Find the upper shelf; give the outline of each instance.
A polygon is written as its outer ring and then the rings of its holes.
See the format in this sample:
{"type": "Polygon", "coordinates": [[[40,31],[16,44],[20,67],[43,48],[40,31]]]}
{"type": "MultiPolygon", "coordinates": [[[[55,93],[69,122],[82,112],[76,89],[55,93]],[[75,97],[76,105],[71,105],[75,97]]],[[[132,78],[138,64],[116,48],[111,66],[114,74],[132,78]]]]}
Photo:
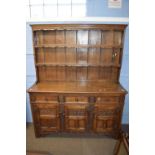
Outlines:
{"type": "Polygon", "coordinates": [[[65,48],[63,47],[70,48],[120,48],[118,49],[123,48],[123,45],[90,45],[86,44],[84,45],[70,44],[43,44],[41,45],[34,45],[35,48],[53,48],[60,47],[65,48]]]}

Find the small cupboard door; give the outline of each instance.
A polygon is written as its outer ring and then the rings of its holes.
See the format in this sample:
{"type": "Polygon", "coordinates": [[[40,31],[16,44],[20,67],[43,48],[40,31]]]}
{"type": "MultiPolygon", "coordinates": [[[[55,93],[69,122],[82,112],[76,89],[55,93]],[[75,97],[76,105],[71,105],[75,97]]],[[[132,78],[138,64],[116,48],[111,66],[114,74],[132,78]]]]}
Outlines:
{"type": "Polygon", "coordinates": [[[65,127],[65,131],[70,132],[85,132],[87,130],[88,120],[87,108],[87,104],[79,104],[81,103],[73,104],[69,103],[64,105],[64,115],[65,123],[64,121],[65,127]]]}
{"type": "Polygon", "coordinates": [[[39,131],[39,134],[50,132],[56,132],[60,130],[60,122],[59,105],[56,103],[48,104],[44,103],[38,104],[38,103],[34,105],[33,104],[34,115],[34,119],[37,130],[38,133],[39,131]]]}
{"type": "Polygon", "coordinates": [[[118,129],[119,125],[119,112],[120,112],[119,108],[113,105],[108,105],[96,104],[94,107],[93,125],[93,131],[96,132],[100,133],[105,132],[111,132],[115,130],[116,131],[118,129]]]}

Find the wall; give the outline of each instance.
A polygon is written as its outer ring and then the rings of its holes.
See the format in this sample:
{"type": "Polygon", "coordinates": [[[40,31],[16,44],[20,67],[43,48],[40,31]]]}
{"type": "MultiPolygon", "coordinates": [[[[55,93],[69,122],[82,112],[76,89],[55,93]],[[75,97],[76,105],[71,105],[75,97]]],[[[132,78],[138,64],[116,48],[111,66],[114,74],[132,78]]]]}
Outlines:
{"type": "MultiPolygon", "coordinates": [[[[121,21],[122,18],[116,18],[119,20],[114,22],[113,23],[113,18],[108,18],[112,20],[107,22],[107,19],[103,18],[102,17],[123,17],[128,18],[129,14],[129,4],[128,0],[121,0],[123,1],[122,8],[120,9],[112,9],[107,7],[107,0],[95,0],[97,1],[91,0],[87,0],[86,7],[87,8],[86,15],[87,18],[81,18],[83,22],[82,23],[111,23],[111,24],[116,23],[114,24],[124,23],[128,24],[128,22],[121,21]],[[102,18],[95,18],[97,17],[101,17],[102,18]],[[90,17],[95,17],[93,18],[88,18],[90,17]]],[[[60,19],[56,18],[57,22],[54,22],[54,18],[53,20],[52,18],[53,22],[31,22],[27,22],[26,25],[26,67],[27,65],[26,72],[26,87],[29,88],[35,81],[35,73],[34,62],[32,44],[32,33],[31,29],[30,24],[48,23],[81,23],[81,20],[79,19],[76,20],[75,17],[73,22],[72,20],[74,19],[68,19],[65,21],[57,21],[60,19]]],[[[124,50],[122,66],[121,72],[120,79],[121,84],[129,91],[129,28],[127,27],[125,34],[125,39],[124,50]]],[[[125,104],[123,114],[122,123],[129,123],[129,95],[127,95],[125,100],[125,104]]],[[[27,93],[26,100],[26,108],[27,106],[26,113],[26,121],[28,122],[32,122],[32,119],[30,105],[28,94],[27,93]]]]}

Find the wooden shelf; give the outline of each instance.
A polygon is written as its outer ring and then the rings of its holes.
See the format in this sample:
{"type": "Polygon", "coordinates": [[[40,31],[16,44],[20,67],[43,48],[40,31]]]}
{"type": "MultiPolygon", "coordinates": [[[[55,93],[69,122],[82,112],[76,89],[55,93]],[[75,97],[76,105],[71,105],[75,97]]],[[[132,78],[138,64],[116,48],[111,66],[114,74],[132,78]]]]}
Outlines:
{"type": "Polygon", "coordinates": [[[38,48],[58,48],[56,47],[62,48],[60,47],[65,48],[123,48],[123,46],[121,45],[116,45],[118,46],[114,45],[87,45],[89,44],[83,45],[79,45],[75,44],[77,45],[72,44],[68,45],[70,44],[50,44],[46,45],[36,45],[33,47],[38,48]]]}
{"type": "Polygon", "coordinates": [[[62,66],[67,67],[120,67],[120,66],[118,63],[117,65],[115,64],[110,63],[112,64],[60,64],[46,63],[37,63],[36,66],[60,66],[64,67],[62,66]]]}

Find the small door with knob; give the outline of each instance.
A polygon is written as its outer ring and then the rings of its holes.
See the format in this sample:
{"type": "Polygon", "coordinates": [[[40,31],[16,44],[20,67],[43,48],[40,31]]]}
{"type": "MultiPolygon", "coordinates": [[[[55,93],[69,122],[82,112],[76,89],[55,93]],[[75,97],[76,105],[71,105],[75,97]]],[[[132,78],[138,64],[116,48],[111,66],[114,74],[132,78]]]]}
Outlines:
{"type": "Polygon", "coordinates": [[[88,105],[86,104],[79,103],[75,104],[70,103],[66,103],[64,106],[64,109],[65,129],[66,132],[85,132],[87,129],[88,122],[88,118],[87,109],[88,105]]]}

